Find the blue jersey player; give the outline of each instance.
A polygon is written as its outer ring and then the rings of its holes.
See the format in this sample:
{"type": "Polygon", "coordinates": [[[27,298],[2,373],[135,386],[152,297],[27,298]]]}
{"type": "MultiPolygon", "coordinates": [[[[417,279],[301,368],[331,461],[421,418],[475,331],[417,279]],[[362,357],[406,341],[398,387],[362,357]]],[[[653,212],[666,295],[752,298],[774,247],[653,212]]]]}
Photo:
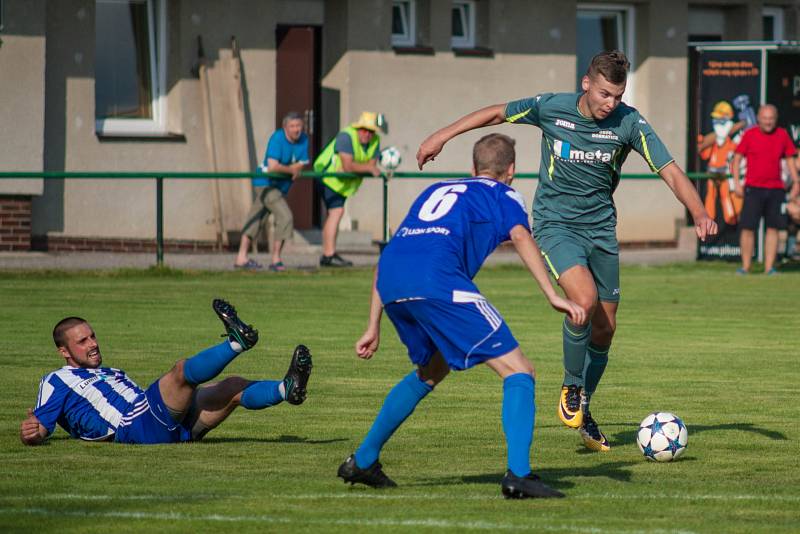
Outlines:
{"type": "Polygon", "coordinates": [[[312,365],[310,352],[302,344],[296,348],[284,380],[251,381],[234,375],[216,383],[200,385],[213,379],[240,353],[253,347],[258,342],[258,332],[240,320],[233,306],[222,300],[213,301],[213,309],[224,324],[229,339],[188,359],[179,360],[169,372],[143,390],[121,370],[102,366],[102,357],[95,333],[88,322],[78,317],[67,317],[54,326],[53,337],[58,351],[65,361],[65,366],[44,376],[41,381],[36,407],[28,410],[28,417],[21,423],[20,438],[25,445],[38,445],[45,441],[59,425],[73,437],[85,440],[143,444],[168,443],[198,440],[226,419],[238,405],[248,409],[261,409],[286,401],[292,404],[300,404],[306,399],[306,388],[312,365]]]}
{"type": "Polygon", "coordinates": [[[673,159],[648,122],[637,110],[621,101],[625,89],[629,62],[621,51],[610,51],[595,55],[582,81],[580,93],[548,93],[480,109],[435,132],[422,143],[416,156],[420,168],[438,154],[450,139],[472,129],[504,123],[532,125],[542,130],[540,176],[533,206],[534,234],[550,271],[568,298],[579,304],[586,312],[587,320],[577,323],[566,318],[562,326],[564,378],[557,410],[558,416],[567,427],[578,429],[584,444],[594,451],[608,452],[611,446],[588,408],[608,362],[610,346],[616,329],[616,315],[620,300],[619,249],[616,234],[617,213],[612,196],[619,182],[622,166],[632,149],[644,158],[653,172],[660,176],[692,216],[697,236],[702,240],[717,233],[717,226],[707,213],[693,185],[673,159]]]}
{"type": "Polygon", "coordinates": [[[504,380],[502,419],[508,448],[508,470],[501,483],[502,494],[510,498],[541,497],[564,497],[561,493],[544,484],[532,473],[529,458],[534,426],[534,371],[500,314],[480,293],[472,280],[484,261],[501,242],[511,240],[524,263],[553,307],[568,314],[573,321],[584,320],[583,309],[559,296],[550,283],[538,248],[531,235],[527,213],[521,196],[509,186],[513,178],[515,155],[513,140],[501,134],[491,134],[478,141],[473,148],[473,178],[440,182],[429,187],[418,197],[379,260],[371,301],[368,327],[356,344],[357,356],[370,359],[379,346],[381,314],[384,308],[407,348],[410,359],[418,367],[399,382],[389,393],[369,432],[357,450],[339,467],[338,476],[349,482],[381,488],[397,486],[383,471],[378,459],[382,447],[423,398],[453,370],[464,370],[484,362],[504,380]]]}

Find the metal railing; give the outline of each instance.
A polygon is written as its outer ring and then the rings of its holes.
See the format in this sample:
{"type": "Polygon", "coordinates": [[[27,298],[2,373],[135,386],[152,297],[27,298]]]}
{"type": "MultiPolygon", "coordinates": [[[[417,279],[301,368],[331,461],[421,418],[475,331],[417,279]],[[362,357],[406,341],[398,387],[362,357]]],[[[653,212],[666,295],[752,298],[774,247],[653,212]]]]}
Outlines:
{"type": "MultiPolygon", "coordinates": [[[[7,172],[0,172],[0,179],[43,179],[47,180],[62,179],[155,179],[156,193],[156,260],[158,267],[163,266],[164,247],[163,228],[163,185],[165,179],[243,179],[266,178],[289,179],[287,174],[263,172],[160,172],[147,171],[127,172],[78,171],[7,172]]],[[[301,178],[316,179],[328,176],[349,178],[360,177],[367,179],[380,179],[382,183],[382,210],[383,240],[388,242],[388,185],[390,181],[400,179],[436,179],[459,178],[472,176],[467,172],[391,172],[375,177],[371,175],[305,171],[300,174],[301,178]]],[[[642,180],[661,179],[657,174],[646,173],[621,174],[621,180],[642,180]]],[[[539,179],[539,173],[517,173],[514,179],[539,179]]],[[[707,173],[686,173],[691,180],[707,179],[711,176],[707,173]]]]}

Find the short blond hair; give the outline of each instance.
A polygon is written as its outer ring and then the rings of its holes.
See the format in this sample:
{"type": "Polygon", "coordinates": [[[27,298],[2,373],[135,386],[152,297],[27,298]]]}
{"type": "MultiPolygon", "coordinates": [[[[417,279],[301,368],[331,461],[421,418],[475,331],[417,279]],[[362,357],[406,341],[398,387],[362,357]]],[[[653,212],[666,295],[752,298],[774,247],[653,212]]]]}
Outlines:
{"type": "Polygon", "coordinates": [[[489,171],[494,179],[502,176],[508,169],[511,164],[515,162],[515,140],[507,135],[497,133],[493,133],[485,136],[476,142],[473,148],[473,165],[476,172],[489,171]]]}

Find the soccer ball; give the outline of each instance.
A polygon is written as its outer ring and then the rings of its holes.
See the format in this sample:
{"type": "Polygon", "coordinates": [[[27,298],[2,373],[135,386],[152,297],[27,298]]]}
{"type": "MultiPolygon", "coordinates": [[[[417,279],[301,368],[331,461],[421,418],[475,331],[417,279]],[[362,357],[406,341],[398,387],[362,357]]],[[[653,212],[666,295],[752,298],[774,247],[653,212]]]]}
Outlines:
{"type": "Polygon", "coordinates": [[[393,170],[400,166],[402,159],[400,151],[393,145],[382,150],[380,154],[380,165],[388,170],[393,170]]]}
{"type": "Polygon", "coordinates": [[[637,435],[637,445],[646,458],[653,461],[666,462],[679,458],[685,452],[688,441],[688,431],[681,419],[671,413],[665,412],[655,412],[645,417],[641,423],[637,435]]]}

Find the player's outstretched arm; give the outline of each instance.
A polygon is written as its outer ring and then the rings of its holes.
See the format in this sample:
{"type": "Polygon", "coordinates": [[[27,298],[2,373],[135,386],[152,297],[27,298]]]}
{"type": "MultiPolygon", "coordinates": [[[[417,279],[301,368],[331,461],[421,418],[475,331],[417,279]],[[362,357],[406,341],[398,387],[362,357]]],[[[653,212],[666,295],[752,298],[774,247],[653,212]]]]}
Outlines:
{"type": "Polygon", "coordinates": [[[426,138],[419,147],[416,157],[419,169],[422,170],[424,164],[435,159],[447,142],[458,135],[474,129],[503,123],[505,119],[505,105],[499,104],[477,110],[459,119],[453,123],[435,132],[426,138]]]}
{"type": "Polygon", "coordinates": [[[698,194],[696,189],[686,175],[676,163],[672,162],[662,169],[659,174],[664,181],[670,188],[676,197],[689,211],[694,221],[696,233],[698,237],[701,241],[705,241],[708,235],[716,235],[718,231],[717,224],[709,216],[698,194]]]}
{"type": "Polygon", "coordinates": [[[23,443],[30,446],[38,445],[45,441],[48,434],[46,428],[42,425],[40,423],[37,417],[33,414],[33,410],[29,408],[28,411],[28,417],[21,423],[20,432],[20,438],[23,443]]]}
{"type": "Polygon", "coordinates": [[[566,313],[573,324],[584,324],[586,320],[586,310],[569,300],[561,297],[555,290],[550,282],[549,276],[541,258],[541,253],[529,230],[521,225],[517,225],[511,230],[510,235],[513,244],[518,254],[538,284],[540,289],[554,309],[566,313]]]}
{"type": "Polygon", "coordinates": [[[378,349],[380,338],[380,324],[382,313],[382,303],[376,287],[377,275],[377,269],[376,267],[371,296],[370,305],[369,320],[367,328],[361,337],[356,343],[355,348],[357,356],[363,359],[370,359],[378,349]]]}

